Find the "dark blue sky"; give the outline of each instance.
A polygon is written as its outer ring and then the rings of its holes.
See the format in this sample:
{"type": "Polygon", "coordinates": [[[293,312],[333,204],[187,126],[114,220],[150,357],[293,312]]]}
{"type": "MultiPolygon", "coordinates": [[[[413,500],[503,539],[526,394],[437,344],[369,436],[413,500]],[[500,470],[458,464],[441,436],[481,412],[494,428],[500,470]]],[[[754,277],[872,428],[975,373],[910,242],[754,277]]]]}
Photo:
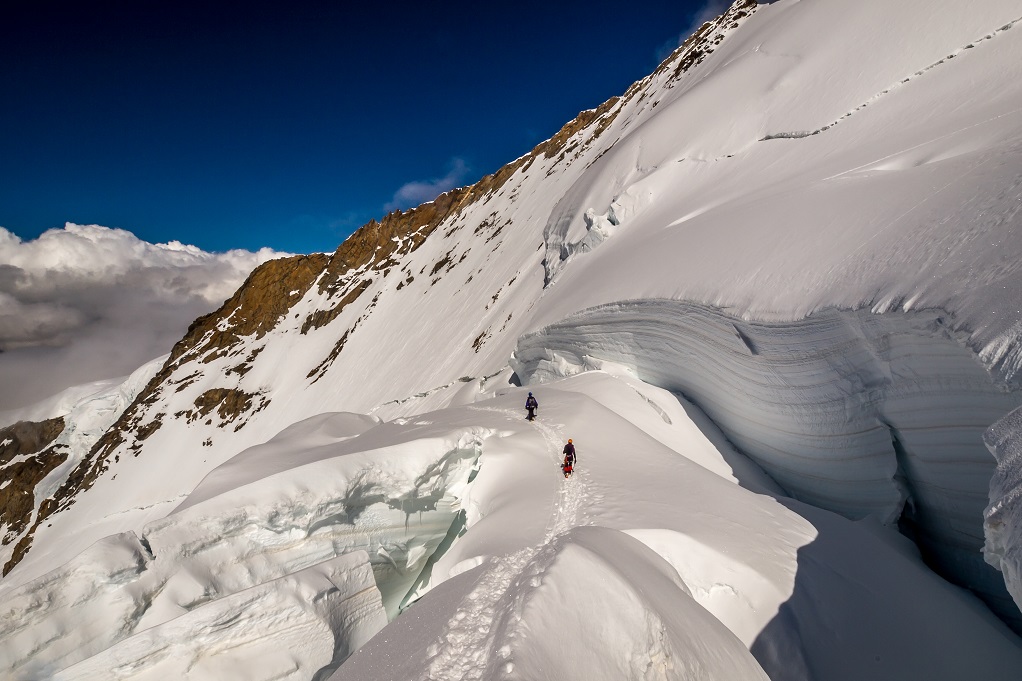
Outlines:
{"type": "Polygon", "coordinates": [[[331,250],[362,223],[384,214],[403,184],[448,177],[466,185],[530,150],[583,108],[593,108],[651,71],[677,42],[707,1],[470,3],[226,2],[83,1],[9,0],[0,14],[0,225],[27,239],[67,221],[122,227],[153,243],[177,239],[210,250],[271,248],[300,252],[331,250]]]}

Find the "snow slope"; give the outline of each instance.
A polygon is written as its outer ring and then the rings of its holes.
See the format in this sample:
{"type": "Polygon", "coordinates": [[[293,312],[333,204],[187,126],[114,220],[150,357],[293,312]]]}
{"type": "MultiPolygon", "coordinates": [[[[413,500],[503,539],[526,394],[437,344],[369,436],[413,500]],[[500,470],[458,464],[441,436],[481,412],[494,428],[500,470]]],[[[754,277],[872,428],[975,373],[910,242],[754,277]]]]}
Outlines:
{"type": "MultiPolygon", "coordinates": [[[[99,671],[157,650],[136,624],[181,633],[185,617],[218,617],[249,597],[280,613],[261,586],[283,578],[292,593],[313,594],[324,574],[301,572],[365,550],[389,625],[339,669],[340,636],[296,665],[293,678],[483,678],[540,676],[539,664],[567,672],[591,664],[616,678],[844,678],[1004,676],[1019,668],[1017,639],[976,599],[935,574],[969,588],[1013,625],[1019,616],[1003,585],[1018,597],[1017,514],[997,511],[1018,463],[990,436],[1000,469],[983,446],[983,430],[1019,405],[1022,183],[1022,35],[1018,0],[973,3],[860,0],[741,0],[625,94],[581,115],[537,149],[476,184],[365,227],[334,253],[277,261],[260,267],[221,311],[199,319],[100,438],[38,490],[33,525],[0,551],[7,566],[0,593],[8,618],[0,642],[13,671],[43,665],[99,671]],[[145,566],[124,587],[91,549],[111,540],[145,566]],[[569,435],[579,444],[581,472],[566,483],[557,477],[557,452],[569,435]],[[84,571],[101,597],[63,605],[55,597],[84,571]],[[65,634],[95,612],[116,623],[78,642],[65,634]],[[536,426],[519,421],[523,381],[541,397],[536,426]],[[613,598],[586,599],[598,583],[614,583],[613,598]],[[568,643],[552,638],[558,628],[586,633],[568,643]],[[992,477],[995,499],[984,526],[983,510],[992,477]],[[722,625],[706,624],[697,603],[722,625]]],[[[298,605],[313,630],[332,614],[298,605]]],[[[263,671],[233,661],[248,679],[263,671]]]]}

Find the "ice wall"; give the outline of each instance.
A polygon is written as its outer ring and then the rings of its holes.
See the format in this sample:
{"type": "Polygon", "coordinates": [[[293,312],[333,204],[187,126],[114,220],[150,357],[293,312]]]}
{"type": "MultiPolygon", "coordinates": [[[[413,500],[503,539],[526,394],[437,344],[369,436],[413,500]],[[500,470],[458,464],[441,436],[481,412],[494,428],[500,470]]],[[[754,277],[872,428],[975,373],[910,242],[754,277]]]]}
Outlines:
{"type": "Polygon", "coordinates": [[[945,576],[979,593],[990,606],[1018,629],[1022,622],[999,574],[983,561],[983,511],[995,462],[983,446],[982,433],[993,422],[1022,403],[1022,397],[995,382],[971,352],[954,338],[945,315],[937,311],[879,315],[863,311],[823,310],[795,323],[746,322],[713,308],[665,300],[643,300],[591,308],[520,339],[512,364],[523,382],[533,382],[585,370],[607,360],[628,366],[643,380],[680,393],[698,404],[739,449],[754,459],[793,497],[852,518],[874,516],[886,523],[896,523],[919,544],[931,565],[945,576]]]}

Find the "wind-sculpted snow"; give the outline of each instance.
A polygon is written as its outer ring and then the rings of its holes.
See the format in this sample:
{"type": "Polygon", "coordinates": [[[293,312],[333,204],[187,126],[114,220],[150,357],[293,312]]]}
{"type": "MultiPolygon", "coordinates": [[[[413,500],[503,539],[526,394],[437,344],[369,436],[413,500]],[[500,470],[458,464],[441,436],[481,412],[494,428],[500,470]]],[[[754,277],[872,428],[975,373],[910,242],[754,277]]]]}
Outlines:
{"type": "MultiPolygon", "coordinates": [[[[211,496],[199,485],[197,502],[145,527],[141,542],[131,532],[105,539],[64,566],[6,594],[7,615],[0,624],[0,648],[6,674],[33,674],[35,669],[63,669],[115,645],[114,651],[65,678],[87,678],[104,665],[129,666],[149,655],[161,656],[167,645],[184,645],[198,658],[213,657],[218,647],[249,646],[275,648],[306,626],[328,631],[326,653],[321,644],[313,656],[323,666],[349,653],[378,630],[396,610],[457,515],[478,458],[485,430],[456,431],[430,437],[415,437],[414,428],[389,427],[386,438],[404,441],[373,450],[358,450],[347,436],[331,446],[327,441],[336,418],[310,426],[305,451],[278,452],[291,466],[267,459],[265,450],[242,458],[248,465],[246,472],[230,476],[235,484],[223,486],[223,477],[211,476],[219,493],[211,496]],[[345,587],[307,587],[303,576],[266,586],[315,565],[327,571],[310,573],[314,582],[345,580],[344,570],[365,571],[372,581],[359,578],[345,587]],[[287,609],[303,597],[310,601],[298,609],[313,620],[289,627],[287,609]],[[259,622],[283,620],[281,638],[249,631],[259,622]],[[205,630],[202,646],[189,639],[192,624],[205,630]],[[370,608],[365,596],[346,601],[371,586],[376,605],[370,608]],[[247,620],[236,627],[217,624],[237,617],[247,620]],[[340,556],[361,556],[346,563],[327,563],[340,556]],[[143,631],[153,632],[119,645],[126,638],[143,631]]],[[[347,424],[343,433],[365,429],[365,423],[347,424]]],[[[192,678],[211,678],[212,666],[192,678]]],[[[293,434],[282,439],[296,445],[302,440],[293,434]]]]}
{"type": "Polygon", "coordinates": [[[937,312],[877,315],[862,311],[826,310],[794,323],[746,322],[711,308],[670,301],[647,300],[590,309],[521,339],[513,363],[521,380],[534,383],[600,366],[601,359],[623,364],[643,380],[685,395],[700,406],[736,447],[759,463],[786,491],[801,500],[857,519],[872,515],[886,524],[897,523],[918,542],[930,562],[946,576],[979,592],[1004,617],[1018,622],[1018,612],[1004,592],[1002,580],[982,559],[982,514],[994,465],[981,440],[983,429],[1022,402],[1022,396],[1000,387],[949,330],[947,316],[937,312]]]}
{"type": "Polygon", "coordinates": [[[984,525],[986,537],[984,552],[987,561],[1003,573],[1006,585],[1017,605],[1022,609],[1022,407],[1000,420],[989,428],[984,435],[984,441],[997,461],[996,470],[990,482],[990,502],[985,512],[984,525]]]}
{"type": "Polygon", "coordinates": [[[117,640],[118,632],[133,626],[137,607],[132,589],[128,588],[146,569],[148,555],[133,533],[108,537],[33,583],[4,595],[4,617],[0,621],[0,673],[7,678],[23,679],[44,678],[50,673],[98,652],[117,640]]]}

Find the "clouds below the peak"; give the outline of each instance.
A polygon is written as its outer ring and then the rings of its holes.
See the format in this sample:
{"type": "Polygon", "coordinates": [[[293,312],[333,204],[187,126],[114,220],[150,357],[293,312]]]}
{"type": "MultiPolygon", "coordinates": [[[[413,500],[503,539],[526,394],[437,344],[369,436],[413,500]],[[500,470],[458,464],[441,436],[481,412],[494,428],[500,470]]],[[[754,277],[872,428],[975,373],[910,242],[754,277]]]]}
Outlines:
{"type": "Polygon", "coordinates": [[[445,176],[426,181],[414,181],[407,183],[398,189],[391,200],[383,207],[387,211],[410,208],[432,200],[441,194],[459,186],[470,170],[464,160],[460,158],[453,158],[450,163],[450,170],[445,176]]]}
{"type": "Polygon", "coordinates": [[[169,351],[196,317],[214,310],[231,295],[258,264],[283,255],[266,248],[255,253],[239,250],[212,254],[182,243],[150,244],[123,230],[69,224],[63,229],[49,230],[34,240],[24,241],[0,227],[0,387],[0,410],[23,406],[80,383],[127,374],[145,362],[169,351]]]}

